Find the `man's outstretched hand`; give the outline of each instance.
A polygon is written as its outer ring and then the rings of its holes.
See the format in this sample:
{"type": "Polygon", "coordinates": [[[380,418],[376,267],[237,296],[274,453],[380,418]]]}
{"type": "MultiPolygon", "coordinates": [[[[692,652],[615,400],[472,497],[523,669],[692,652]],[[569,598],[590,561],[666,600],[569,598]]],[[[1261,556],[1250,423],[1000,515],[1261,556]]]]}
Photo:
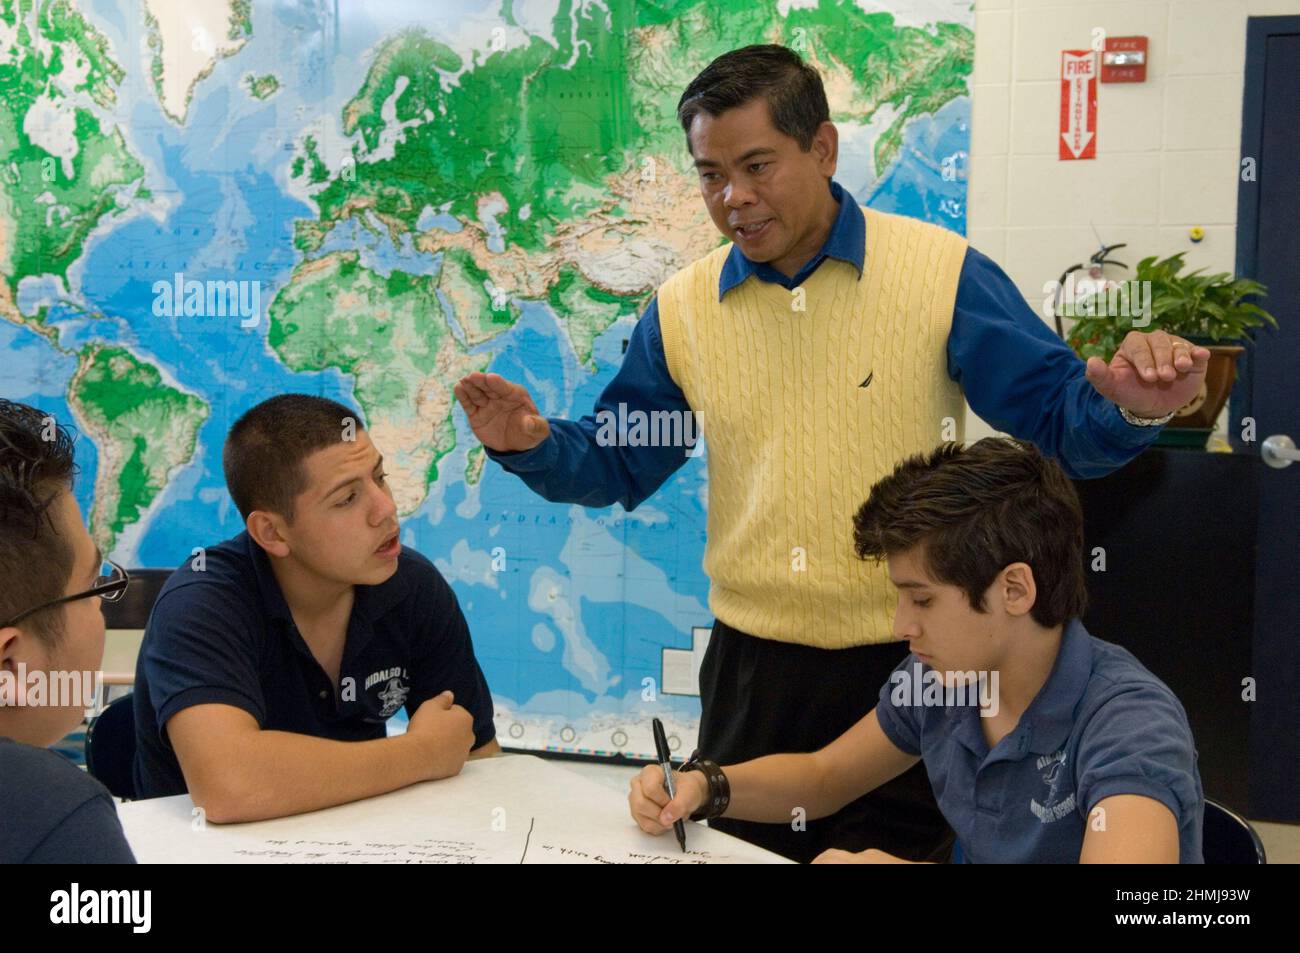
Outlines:
{"type": "Polygon", "coordinates": [[[1087,360],[1086,377],[1100,394],[1137,417],[1157,418],[1183,407],[1197,395],[1204,381],[1210,355],[1209,350],[1163,331],[1148,332],[1130,331],[1108,363],[1096,356],[1087,360]]]}
{"type": "Polygon", "coordinates": [[[497,452],[512,452],[532,449],[546,439],[550,432],[549,423],[540,414],[527,389],[496,374],[476,372],[468,375],[455,385],[454,393],[465,411],[472,429],[484,446],[497,452]]]}

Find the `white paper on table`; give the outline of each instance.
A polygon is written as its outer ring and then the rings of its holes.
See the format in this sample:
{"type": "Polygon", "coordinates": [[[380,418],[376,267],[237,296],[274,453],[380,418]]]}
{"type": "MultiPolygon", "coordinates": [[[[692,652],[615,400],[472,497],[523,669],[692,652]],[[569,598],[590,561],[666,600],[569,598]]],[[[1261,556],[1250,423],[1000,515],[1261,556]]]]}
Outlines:
{"type": "Polygon", "coordinates": [[[468,762],[457,777],[413,786],[374,798],[303,815],[242,824],[216,825],[195,817],[193,801],[187,796],[123,803],[117,808],[130,846],[141,863],[642,863],[650,864],[711,863],[784,863],[784,858],[695,822],[686,825],[687,853],[681,853],[672,832],[658,837],[641,832],[629,815],[626,798],[610,788],[533,756],[507,755],[468,762]]]}

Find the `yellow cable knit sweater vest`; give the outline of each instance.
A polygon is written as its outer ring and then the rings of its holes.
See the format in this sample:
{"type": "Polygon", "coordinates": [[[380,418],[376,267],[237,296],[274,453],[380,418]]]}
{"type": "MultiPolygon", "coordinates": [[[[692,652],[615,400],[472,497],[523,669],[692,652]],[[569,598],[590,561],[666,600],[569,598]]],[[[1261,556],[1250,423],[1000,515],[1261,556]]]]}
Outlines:
{"type": "Polygon", "coordinates": [[[726,624],[757,637],[829,649],[891,641],[896,597],[885,567],[854,556],[852,519],[874,483],[908,455],[933,449],[943,438],[962,440],[963,402],[959,387],[947,376],[946,347],[966,241],[941,227],[867,209],[865,262],[861,278],[853,265],[828,257],[797,290],[750,278],[718,300],[719,277],[730,243],[677,272],[660,287],[657,298],[667,367],[694,411],[700,413],[708,466],[708,518],[704,568],[710,579],[709,609],[726,624]]]}

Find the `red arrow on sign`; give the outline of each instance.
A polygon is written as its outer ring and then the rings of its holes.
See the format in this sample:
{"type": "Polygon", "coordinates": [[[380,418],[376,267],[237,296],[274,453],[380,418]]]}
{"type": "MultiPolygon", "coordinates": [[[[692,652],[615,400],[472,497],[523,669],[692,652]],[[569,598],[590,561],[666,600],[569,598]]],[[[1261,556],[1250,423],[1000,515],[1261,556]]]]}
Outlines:
{"type": "Polygon", "coordinates": [[[1059,155],[1060,160],[1094,159],[1096,155],[1097,83],[1097,58],[1095,52],[1080,50],[1068,50],[1062,52],[1061,73],[1061,140],[1059,155]]]}

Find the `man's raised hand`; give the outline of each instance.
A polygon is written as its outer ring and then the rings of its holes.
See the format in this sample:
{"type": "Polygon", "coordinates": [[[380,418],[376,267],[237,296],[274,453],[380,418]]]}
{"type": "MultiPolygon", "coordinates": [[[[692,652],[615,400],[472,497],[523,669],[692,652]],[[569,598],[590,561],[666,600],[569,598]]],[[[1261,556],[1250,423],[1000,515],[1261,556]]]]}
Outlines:
{"type": "Polygon", "coordinates": [[[545,440],[550,434],[549,422],[542,417],[527,390],[494,373],[473,372],[454,386],[454,393],[465,411],[473,431],[486,448],[500,452],[512,452],[532,449],[545,440]]]}

